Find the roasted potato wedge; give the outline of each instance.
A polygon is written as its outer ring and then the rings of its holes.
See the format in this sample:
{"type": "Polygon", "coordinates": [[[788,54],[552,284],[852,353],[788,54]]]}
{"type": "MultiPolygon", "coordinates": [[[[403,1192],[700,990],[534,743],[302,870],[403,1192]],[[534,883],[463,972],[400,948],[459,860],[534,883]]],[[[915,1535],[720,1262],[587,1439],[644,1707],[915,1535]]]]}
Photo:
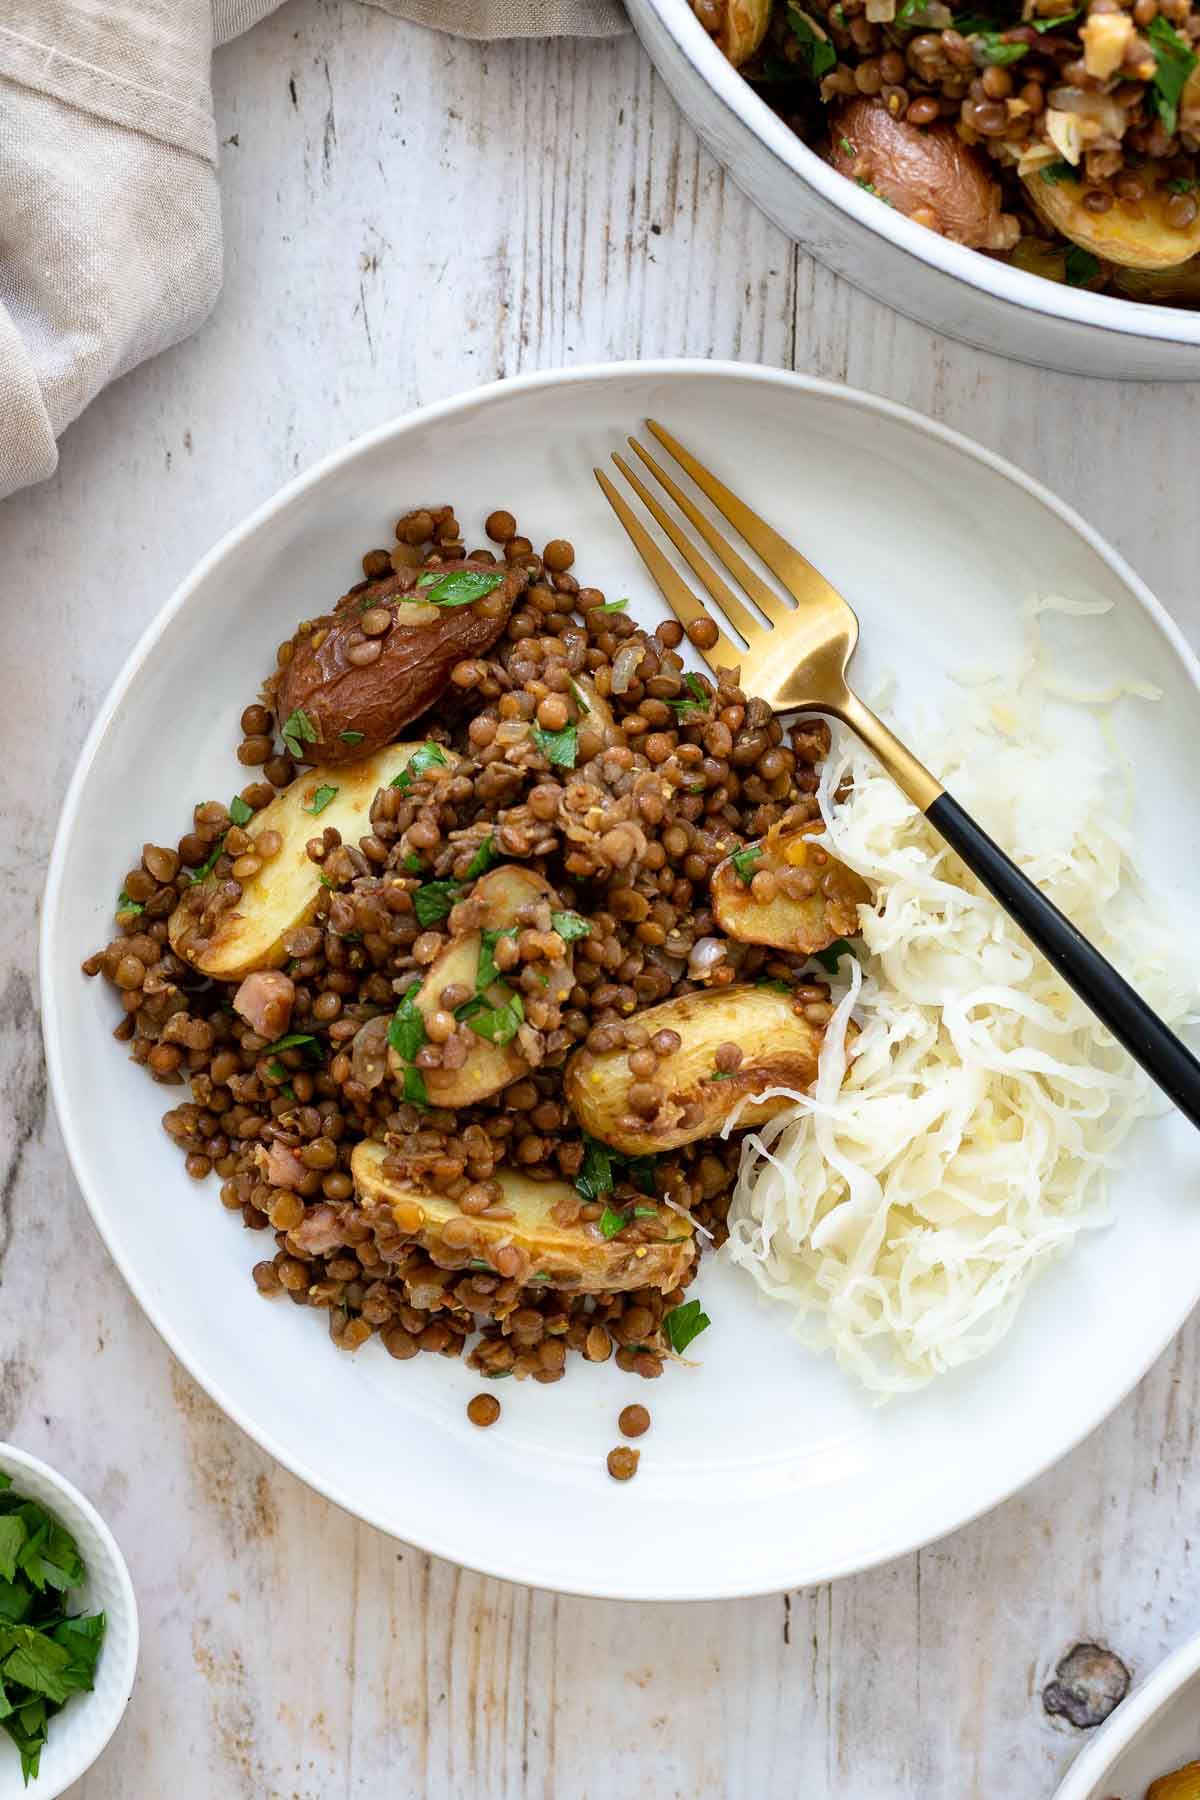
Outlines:
{"type": "Polygon", "coordinates": [[[1113,275],[1113,288],[1126,297],[1138,301],[1193,308],[1200,307],[1200,254],[1179,266],[1155,271],[1116,269],[1113,275]]]}
{"type": "Polygon", "coordinates": [[[455,662],[488,650],[504,629],[516,599],[528,585],[528,570],[514,566],[491,566],[466,559],[418,575],[391,576],[342,601],[335,612],[306,623],[296,634],[273,701],[282,725],[301,714],[304,723],[292,740],[311,745],[313,754],[326,768],[348,763],[394,740],[404,725],[428,709],[441,696],[455,662]],[[454,592],[453,578],[497,578],[498,584],[471,604],[433,604],[424,596],[454,592]],[[391,615],[388,627],[368,640],[361,631],[361,620],[371,611],[391,615]],[[378,655],[364,666],[354,660],[371,641],[381,646],[378,655]]]}
{"type": "MultiPolygon", "coordinates": [[[[311,769],[290,783],[249,825],[252,840],[267,829],[278,831],[283,841],[280,850],[243,884],[241,898],[232,909],[222,915],[211,937],[200,937],[198,927],[209,893],[208,884],[200,884],[180,900],[167,923],[173,952],[205,974],[226,981],[236,981],[255,970],[279,966],[288,960],[280,942],[285,932],[310,920],[321,892],[320,871],[307,857],[306,844],[326,827],[336,827],[344,841],[353,844],[370,830],[370,812],[376,793],[400,774],[421,745],[414,742],[394,745],[348,767],[311,769]],[[334,787],[334,796],[315,816],[310,809],[318,790],[334,787]]],[[[450,750],[443,750],[445,763],[426,773],[448,774],[459,760],[450,750]]]]}
{"type": "Polygon", "coordinates": [[[1162,173],[1140,205],[1139,216],[1130,216],[1118,203],[1102,214],[1088,211],[1083,202],[1087,189],[1079,180],[1064,179],[1048,182],[1039,170],[1023,181],[1031,203],[1041,218],[1075,244],[1106,261],[1130,269],[1149,271],[1173,269],[1200,253],[1200,211],[1191,225],[1181,230],[1167,223],[1166,206],[1172,197],[1166,186],[1167,170],[1148,165],[1138,173],[1148,180],[1162,173]]]}
{"type": "Polygon", "coordinates": [[[669,1234],[663,1241],[630,1243],[619,1236],[608,1240],[583,1223],[562,1224],[552,1215],[557,1204],[578,1202],[577,1191],[562,1181],[536,1181],[513,1170],[501,1169],[496,1173],[511,1219],[464,1215],[453,1201],[396,1180],[384,1172],[387,1147],[367,1139],[356,1146],[351,1158],[351,1171],[361,1205],[368,1211],[387,1209],[394,1223],[435,1256],[439,1248],[469,1249],[472,1256],[490,1264],[500,1249],[515,1247],[525,1262],[522,1281],[548,1277],[544,1284],[580,1292],[610,1292],[653,1287],[665,1292],[677,1286],[695,1258],[695,1239],[690,1219],[663,1208],[660,1213],[669,1234]],[[452,1220],[456,1222],[452,1245],[444,1246],[443,1231],[452,1220]]]}
{"type": "MultiPolygon", "coordinates": [[[[504,930],[515,923],[520,906],[544,900],[557,907],[560,900],[544,877],[519,865],[501,865],[478,879],[471,896],[484,910],[478,928],[454,938],[430,966],[414,1002],[426,1020],[439,1009],[441,992],[452,984],[475,991],[484,930],[504,930]]],[[[473,1033],[467,1059],[459,1069],[432,1069],[424,1072],[429,1103],[452,1110],[474,1104],[516,1080],[530,1067],[515,1037],[501,1046],[473,1033]]],[[[549,992],[554,999],[563,1001],[573,985],[572,961],[569,950],[561,962],[548,966],[549,992]]],[[[403,1082],[404,1064],[393,1047],[389,1052],[389,1066],[395,1080],[403,1082]]],[[[498,984],[488,993],[499,995],[498,984]]]]}
{"type": "Polygon", "coordinates": [[[757,847],[762,853],[751,862],[741,853],[742,864],[751,878],[764,870],[777,879],[793,871],[809,876],[814,891],[807,895],[791,897],[778,885],[773,899],[759,900],[731,856],[718,866],[711,880],[712,905],[719,924],[728,935],[743,942],[768,945],[787,951],[811,954],[858,932],[857,907],[871,899],[870,887],[848,867],[808,840],[824,829],[820,820],[789,829],[776,824],[757,847]]]}
{"type": "Polygon", "coordinates": [[[1186,1765],[1154,1781],[1147,1791],[1146,1800],[1200,1800],[1200,1761],[1192,1761],[1186,1765]]]}
{"type": "Polygon", "coordinates": [[[973,248],[1010,249],[1019,234],[1016,222],[1001,213],[1000,189],[990,176],[982,155],[964,143],[949,122],[920,129],[892,116],[881,100],[856,99],[842,106],[830,120],[830,163],[841,173],[872,190],[906,216],[917,214],[945,237],[973,248]]]}
{"type": "MultiPolygon", "coordinates": [[[[638,1014],[638,1022],[651,1034],[671,1029],[682,1039],[679,1049],[659,1059],[653,1079],[664,1097],[653,1117],[637,1116],[629,1105],[629,1090],[635,1082],[625,1049],[598,1054],[582,1047],[571,1056],[565,1071],[565,1094],[574,1114],[589,1134],[628,1154],[654,1153],[718,1134],[731,1110],[742,1097],[775,1086],[806,1090],[816,1077],[823,1030],[809,1022],[789,997],[770,989],[743,985],[685,995],[638,1014]],[[719,1046],[735,1042],[743,1052],[742,1063],[732,1075],[718,1076],[715,1059],[719,1046]]],[[[740,1115],[739,1128],[761,1123],[793,1103],[785,1097],[748,1104],[740,1115]]]]}

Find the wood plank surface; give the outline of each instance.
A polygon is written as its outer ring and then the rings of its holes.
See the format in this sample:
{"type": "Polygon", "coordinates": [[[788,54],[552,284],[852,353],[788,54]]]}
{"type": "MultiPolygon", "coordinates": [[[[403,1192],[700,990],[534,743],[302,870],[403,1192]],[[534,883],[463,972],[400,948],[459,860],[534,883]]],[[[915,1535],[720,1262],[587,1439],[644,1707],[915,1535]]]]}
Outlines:
{"type": "MultiPolygon", "coordinates": [[[[292,474],[355,434],[414,405],[525,369],[661,353],[762,360],[867,387],[943,419],[1040,475],[1113,538],[1195,638],[1195,474],[1200,388],[1091,383],[976,354],[894,316],[811,263],[755,212],[697,144],[634,42],[473,45],[403,26],[367,7],[297,0],[215,60],[228,276],[216,313],[199,336],[118,383],[67,434],[55,479],[0,506],[9,679],[3,880],[10,898],[0,974],[0,1434],[47,1456],[91,1492],[127,1547],[141,1599],[144,1655],[127,1723],[72,1800],[597,1800],[638,1795],[714,1800],[1047,1800],[1081,1736],[1044,1716],[1038,1694],[1060,1654],[1080,1637],[1107,1641],[1141,1674],[1200,1623],[1195,1452],[1198,1328],[1190,1327],[1113,1419],[1027,1493],[924,1553],[831,1588],[725,1605],[633,1606],[555,1598],[464,1573],[359,1526],[280,1470],[223,1418],[168,1355],[102,1250],[68,1171],[46,1099],[31,978],[45,855],[65,785],[87,727],[131,644],[196,557],[292,474]]],[[[868,449],[861,476],[864,519],[873,491],[868,449]]]]}

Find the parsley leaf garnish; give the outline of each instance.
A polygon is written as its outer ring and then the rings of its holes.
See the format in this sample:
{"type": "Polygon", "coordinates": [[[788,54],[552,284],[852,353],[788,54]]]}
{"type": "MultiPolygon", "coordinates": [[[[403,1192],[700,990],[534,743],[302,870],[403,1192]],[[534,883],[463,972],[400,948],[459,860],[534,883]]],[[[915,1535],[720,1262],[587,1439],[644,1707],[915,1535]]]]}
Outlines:
{"type": "Polygon", "coordinates": [[[413,778],[424,773],[430,768],[436,766],[448,766],[448,761],[440,745],[431,741],[426,741],[413,754],[405,768],[394,777],[389,785],[406,794],[411,790],[413,778]]]}
{"type": "Polygon", "coordinates": [[[1156,70],[1152,80],[1153,100],[1164,129],[1172,135],[1178,130],[1178,103],[1188,79],[1197,62],[1197,57],[1186,42],[1160,12],[1145,30],[1155,54],[1156,70]]]}
{"type": "Polygon", "coordinates": [[[803,62],[813,80],[818,81],[833,70],[837,62],[837,53],[832,43],[826,38],[820,37],[808,19],[795,4],[788,4],[787,21],[797,41],[803,62]]]}
{"type": "Polygon", "coordinates": [[[231,823],[235,826],[241,828],[246,826],[254,817],[254,809],[239,795],[235,795],[231,801],[228,810],[231,823]]]}
{"type": "Polygon", "coordinates": [[[524,1019],[524,1007],[519,995],[504,990],[505,997],[501,1004],[491,1007],[483,1006],[466,1019],[469,1028],[482,1038],[501,1048],[514,1038],[524,1019]]]}
{"type": "Polygon", "coordinates": [[[1070,286],[1083,286],[1096,275],[1100,267],[1099,259],[1093,254],[1077,245],[1071,245],[1067,250],[1064,261],[1066,281],[1070,286]]]}
{"type": "Polygon", "coordinates": [[[443,879],[423,884],[416,892],[413,900],[416,917],[422,926],[429,926],[447,917],[462,892],[460,884],[451,880],[443,879]]]}
{"type": "Polygon", "coordinates": [[[598,1223],[599,1228],[605,1239],[612,1239],[630,1223],[630,1217],[623,1212],[606,1205],[598,1223]]]}
{"type": "Polygon", "coordinates": [[[357,744],[363,741],[364,733],[356,730],[345,730],[339,733],[339,737],[340,741],[352,746],[357,744]]]}
{"type": "Polygon", "coordinates": [[[814,958],[831,974],[837,975],[840,958],[845,955],[856,955],[854,947],[850,942],[844,939],[838,939],[824,949],[814,953],[814,958]]]}
{"type": "Polygon", "coordinates": [[[622,612],[629,606],[629,598],[622,598],[617,600],[604,603],[588,610],[595,613],[610,614],[622,612]]]}
{"type": "Polygon", "coordinates": [[[189,875],[189,880],[192,885],[202,882],[211,874],[221,854],[226,835],[222,833],[215,841],[209,856],[202,864],[189,875]]]}
{"type": "Polygon", "coordinates": [[[1014,42],[1006,41],[1002,35],[994,31],[975,33],[971,40],[975,61],[982,66],[1002,66],[1014,63],[1028,53],[1029,46],[1021,41],[1014,42]]]}
{"type": "Polygon", "coordinates": [[[458,570],[442,576],[435,571],[429,571],[417,581],[417,588],[425,590],[420,595],[420,601],[449,608],[472,604],[490,593],[505,580],[504,573],[479,570],[458,570]]]}
{"type": "Polygon", "coordinates": [[[480,934],[481,944],[477,967],[476,983],[477,991],[483,994],[498,978],[500,973],[494,960],[494,947],[501,938],[517,938],[520,928],[515,924],[507,928],[483,929],[480,934]]]}
{"type": "Polygon", "coordinates": [[[282,726],[281,735],[286,747],[296,761],[305,760],[304,745],[318,742],[318,732],[303,709],[295,709],[282,726]]]}
{"type": "Polygon", "coordinates": [[[549,731],[535,723],[532,728],[532,736],[536,746],[551,764],[567,768],[574,768],[576,763],[578,728],[572,723],[558,731],[549,731]]]}
{"type": "Polygon", "coordinates": [[[734,852],[730,859],[735,870],[744,884],[749,886],[756,870],[756,866],[763,854],[762,845],[752,844],[734,852]]]}
{"type": "Polygon", "coordinates": [[[631,1182],[645,1194],[654,1196],[655,1156],[648,1154],[628,1156],[608,1145],[584,1134],[584,1159],[573,1185],[586,1201],[598,1201],[615,1186],[614,1167],[623,1168],[631,1182]]]}
{"type": "Polygon", "coordinates": [[[695,1338],[711,1324],[711,1319],[702,1311],[699,1299],[693,1299],[678,1306],[665,1315],[662,1323],[671,1347],[676,1354],[681,1354],[695,1338]]]}
{"type": "Polygon", "coordinates": [[[1060,182],[1066,180],[1077,183],[1079,178],[1075,169],[1064,159],[1058,159],[1044,167],[1040,172],[1040,179],[1050,185],[1055,185],[1060,182]]]}
{"type": "Polygon", "coordinates": [[[127,893],[123,887],[118,897],[116,912],[126,912],[136,915],[141,915],[145,910],[144,903],[134,901],[127,893]]]}
{"type": "Polygon", "coordinates": [[[319,815],[331,802],[340,790],[337,786],[322,784],[316,790],[313,796],[312,804],[302,809],[313,816],[319,815]]]}
{"type": "Polygon", "coordinates": [[[423,1110],[428,1110],[428,1094],[423,1072],[410,1064],[404,1067],[403,1096],[404,1100],[423,1110]]]}
{"type": "Polygon", "coordinates": [[[1029,21],[1035,31],[1042,34],[1054,31],[1071,22],[1080,15],[1083,7],[1078,7],[1065,13],[1052,18],[1044,19],[1034,19],[1029,21]]]}
{"type": "Polygon", "coordinates": [[[265,1048],[261,1055],[275,1055],[285,1050],[303,1046],[312,1046],[315,1054],[320,1054],[320,1047],[315,1035],[306,1033],[289,1033],[265,1048]]]}
{"type": "Polygon", "coordinates": [[[410,1064],[426,1041],[424,1017],[414,1002],[421,983],[415,983],[404,995],[389,1023],[387,1034],[388,1044],[402,1061],[410,1064]]]}
{"type": "Polygon", "coordinates": [[[552,911],[551,916],[552,927],[566,944],[588,936],[591,932],[591,925],[574,911],[552,911]]]}
{"type": "Polygon", "coordinates": [[[495,862],[494,835],[490,835],[478,846],[467,868],[465,880],[474,880],[488,871],[495,862]]]}

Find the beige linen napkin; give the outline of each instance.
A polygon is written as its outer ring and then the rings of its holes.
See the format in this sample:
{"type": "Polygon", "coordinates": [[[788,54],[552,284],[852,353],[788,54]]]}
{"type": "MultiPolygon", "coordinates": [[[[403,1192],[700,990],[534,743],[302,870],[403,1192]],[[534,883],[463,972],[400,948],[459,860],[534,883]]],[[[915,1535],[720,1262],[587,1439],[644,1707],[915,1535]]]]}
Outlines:
{"type": "MultiPolygon", "coordinates": [[[[0,0],[0,497],[54,472],[57,437],[105,384],[194,331],[215,303],[222,272],[217,150],[209,76],[211,49],[242,33],[275,9],[281,0],[0,0]]],[[[609,37],[626,28],[619,0],[367,0],[399,18],[475,38],[555,35],[609,37]]]]}

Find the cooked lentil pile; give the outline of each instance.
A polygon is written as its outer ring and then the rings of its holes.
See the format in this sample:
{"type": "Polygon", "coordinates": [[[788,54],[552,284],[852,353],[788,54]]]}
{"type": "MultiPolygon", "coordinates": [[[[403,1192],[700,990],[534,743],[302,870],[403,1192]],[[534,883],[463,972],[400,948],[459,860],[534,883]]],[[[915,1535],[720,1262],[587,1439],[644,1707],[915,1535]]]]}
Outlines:
{"type": "Polygon", "coordinates": [[[983,0],[982,5],[954,7],[940,0],[755,0],[692,0],[693,12],[764,98],[796,132],[859,186],[931,229],[1051,279],[1147,301],[1200,306],[1200,63],[1200,8],[1186,0],[983,0]]]}
{"type": "MultiPolygon", "coordinates": [[[[752,930],[784,901],[843,917],[846,885],[822,850],[794,850],[811,829],[827,727],[810,719],[788,729],[728,671],[715,680],[685,670],[678,623],[640,630],[626,604],[576,579],[572,545],[555,539],[538,554],[505,511],[486,520],[491,545],[466,553],[454,512],[443,506],[404,515],[393,546],[363,556],[364,576],[325,621],[302,623],[241,720],[237,757],[250,779],[229,804],[203,800],[176,846],[148,844],[123,881],[114,940],[83,964],[115,987],[124,1014],[114,1034],[172,1100],[163,1122],[196,1181],[215,1176],[223,1206],[266,1242],[252,1272],[261,1294],[326,1313],[334,1344],[353,1351],[377,1333],[392,1357],[464,1356],[482,1376],[561,1380],[571,1352],[653,1379],[709,1322],[685,1290],[695,1274],[691,1221],[721,1243],[739,1147],[712,1134],[754,1078],[732,1033],[720,1033],[699,1081],[712,1121],[667,1095],[663,1076],[681,1050],[681,1033],[642,1022],[670,999],[712,1014],[707,997],[736,989],[818,1041],[832,1005],[808,952],[727,936],[714,917],[711,877],[732,866],[752,930]],[[362,703],[361,728],[334,729],[330,682],[281,718],[281,695],[337,642],[342,696],[399,645],[427,644],[455,632],[435,704],[404,734],[421,746],[394,780],[370,790],[366,828],[348,840],[321,819],[357,767],[348,754],[401,735],[380,722],[378,690],[362,703]],[[225,931],[255,914],[261,872],[286,858],[285,833],[259,816],[300,792],[307,802],[297,866],[317,901],[281,934],[278,954],[222,980],[202,971],[225,931]],[[564,1072],[572,1057],[623,1082],[612,1133],[661,1135],[661,1153],[626,1153],[586,1132],[567,1099],[564,1072]],[[524,1247],[501,1176],[556,1196],[546,1218],[546,1267],[524,1247]],[[486,929],[485,884],[513,867],[532,888],[506,928],[486,929]],[[483,1058],[516,1058],[473,1104],[437,1105],[483,1058]],[[468,981],[445,981],[419,1011],[432,967],[462,942],[473,944],[468,981]],[[365,1146],[392,1200],[369,1205],[350,1163],[365,1146]],[[596,1280],[572,1270],[570,1243],[607,1262],[596,1280]],[[488,650],[460,656],[455,645],[487,626],[488,650]],[[321,786],[304,788],[303,766],[319,762],[321,786]]],[[[486,1396],[471,1401],[470,1419],[485,1426],[499,1414],[486,1396]]],[[[636,1466],[636,1453],[615,1450],[609,1466],[622,1479],[636,1466]]],[[[645,1430],[643,1409],[626,1409],[622,1430],[645,1430]]],[[[426,651],[409,650],[424,683],[426,651]]],[[[708,620],[693,635],[711,645],[708,620]]]]}

